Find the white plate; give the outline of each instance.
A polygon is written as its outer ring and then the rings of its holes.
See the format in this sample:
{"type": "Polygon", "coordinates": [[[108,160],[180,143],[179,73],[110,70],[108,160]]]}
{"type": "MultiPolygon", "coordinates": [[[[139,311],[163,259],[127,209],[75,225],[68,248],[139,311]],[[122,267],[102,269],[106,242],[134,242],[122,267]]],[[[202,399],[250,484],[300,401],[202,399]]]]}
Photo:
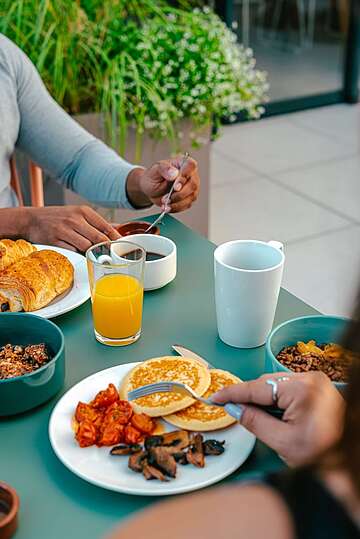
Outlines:
{"type": "Polygon", "coordinates": [[[75,252],[55,246],[41,245],[35,245],[38,250],[50,249],[59,253],[67,257],[74,267],[74,282],[72,288],[68,291],[54,299],[50,304],[43,308],[30,313],[49,319],[68,312],[78,307],[88,300],[90,296],[86,261],[85,257],[75,252]]]}
{"type": "MultiPolygon", "coordinates": [[[[238,424],[227,429],[206,433],[204,438],[214,438],[220,440],[226,440],[226,450],[222,455],[215,457],[206,457],[206,466],[202,470],[191,465],[185,466],[178,465],[177,477],[166,483],[155,481],[146,481],[143,476],[132,471],[128,467],[128,456],[109,456],[109,448],[104,447],[100,448],[95,447],[80,448],[75,440],[71,425],[72,416],[79,401],[89,402],[98,391],[106,388],[109,383],[113,383],[118,387],[122,378],[138,363],[133,363],[113,367],[94,374],[83,380],[69,390],[57,404],[52,413],[49,425],[49,435],[51,444],[56,455],[69,470],[86,481],[109,490],[135,495],[146,495],[151,496],[172,495],[197,490],[217,482],[231,474],[245,461],[252,450],[255,442],[255,437],[238,424]]],[[[169,425],[167,430],[175,430],[169,425]]]]}

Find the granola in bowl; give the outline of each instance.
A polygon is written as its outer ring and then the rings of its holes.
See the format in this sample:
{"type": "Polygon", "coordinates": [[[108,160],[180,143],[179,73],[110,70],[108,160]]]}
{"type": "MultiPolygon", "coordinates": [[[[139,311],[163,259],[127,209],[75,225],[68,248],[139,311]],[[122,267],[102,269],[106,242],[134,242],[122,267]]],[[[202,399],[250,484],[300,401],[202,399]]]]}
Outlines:
{"type": "Polygon", "coordinates": [[[38,369],[50,361],[51,358],[44,342],[39,344],[31,344],[26,346],[7,344],[0,348],[0,380],[21,376],[32,372],[38,369]]]}
{"type": "Polygon", "coordinates": [[[277,354],[276,359],[283,365],[294,372],[323,371],[333,382],[346,382],[348,377],[348,372],[351,364],[354,358],[354,354],[348,350],[344,349],[341,345],[333,343],[317,344],[315,340],[311,340],[306,343],[299,340],[296,344],[285,347],[277,354]]]}

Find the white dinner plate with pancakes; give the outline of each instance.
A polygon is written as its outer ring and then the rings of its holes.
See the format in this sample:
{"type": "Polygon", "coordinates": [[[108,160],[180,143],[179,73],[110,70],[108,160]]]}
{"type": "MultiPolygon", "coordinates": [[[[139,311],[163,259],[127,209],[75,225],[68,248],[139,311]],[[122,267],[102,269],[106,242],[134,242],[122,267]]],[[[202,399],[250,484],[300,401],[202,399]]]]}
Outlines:
{"type": "MultiPolygon", "coordinates": [[[[185,466],[178,465],[177,477],[167,482],[154,481],[148,481],[140,474],[134,472],[128,468],[128,458],[124,456],[110,456],[110,447],[103,447],[99,448],[95,446],[80,448],[75,439],[72,427],[72,420],[78,401],[87,402],[92,400],[97,392],[106,388],[110,382],[118,388],[129,372],[140,363],[132,363],[116,366],[96,373],[86,378],[74,386],[59,400],[52,413],[49,425],[49,437],[53,450],[62,463],[77,476],[90,483],[109,490],[135,495],[159,496],[179,494],[200,489],[218,482],[228,476],[243,464],[254,447],[255,436],[238,424],[227,428],[210,432],[202,432],[205,439],[225,440],[225,452],[217,457],[207,456],[205,468],[197,468],[191,465],[185,466]]],[[[176,427],[163,422],[167,431],[176,430],[176,427]]]]}
{"type": "Polygon", "coordinates": [[[74,280],[72,288],[60,295],[45,307],[35,311],[31,311],[31,313],[49,319],[66,313],[78,307],[90,298],[90,292],[88,280],[86,258],[80,254],[60,247],[44,245],[35,245],[38,250],[53,250],[67,257],[73,266],[74,268],[74,280]]]}

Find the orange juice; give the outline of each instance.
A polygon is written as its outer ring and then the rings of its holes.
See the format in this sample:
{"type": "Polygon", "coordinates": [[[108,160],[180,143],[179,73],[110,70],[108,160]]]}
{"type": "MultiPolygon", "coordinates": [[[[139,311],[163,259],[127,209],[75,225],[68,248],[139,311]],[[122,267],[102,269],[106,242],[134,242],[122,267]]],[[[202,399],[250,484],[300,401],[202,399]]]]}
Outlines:
{"type": "Polygon", "coordinates": [[[101,277],[95,284],[92,297],[92,305],[94,325],[96,331],[101,335],[108,338],[119,339],[130,337],[136,335],[141,328],[143,297],[143,288],[140,282],[135,278],[131,276],[120,274],[112,274],[101,277]]]}

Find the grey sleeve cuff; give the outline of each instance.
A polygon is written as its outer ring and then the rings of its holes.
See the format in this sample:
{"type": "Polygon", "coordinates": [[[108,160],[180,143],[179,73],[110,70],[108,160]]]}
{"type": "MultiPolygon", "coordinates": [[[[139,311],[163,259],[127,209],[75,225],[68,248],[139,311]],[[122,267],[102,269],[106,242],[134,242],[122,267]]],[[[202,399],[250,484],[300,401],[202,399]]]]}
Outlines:
{"type": "Polygon", "coordinates": [[[73,160],[64,170],[62,176],[58,179],[66,186],[97,205],[107,207],[119,207],[127,209],[136,209],[128,199],[126,189],[126,180],[131,170],[141,167],[131,164],[123,159],[99,140],[94,138],[80,149],[73,160]]]}

